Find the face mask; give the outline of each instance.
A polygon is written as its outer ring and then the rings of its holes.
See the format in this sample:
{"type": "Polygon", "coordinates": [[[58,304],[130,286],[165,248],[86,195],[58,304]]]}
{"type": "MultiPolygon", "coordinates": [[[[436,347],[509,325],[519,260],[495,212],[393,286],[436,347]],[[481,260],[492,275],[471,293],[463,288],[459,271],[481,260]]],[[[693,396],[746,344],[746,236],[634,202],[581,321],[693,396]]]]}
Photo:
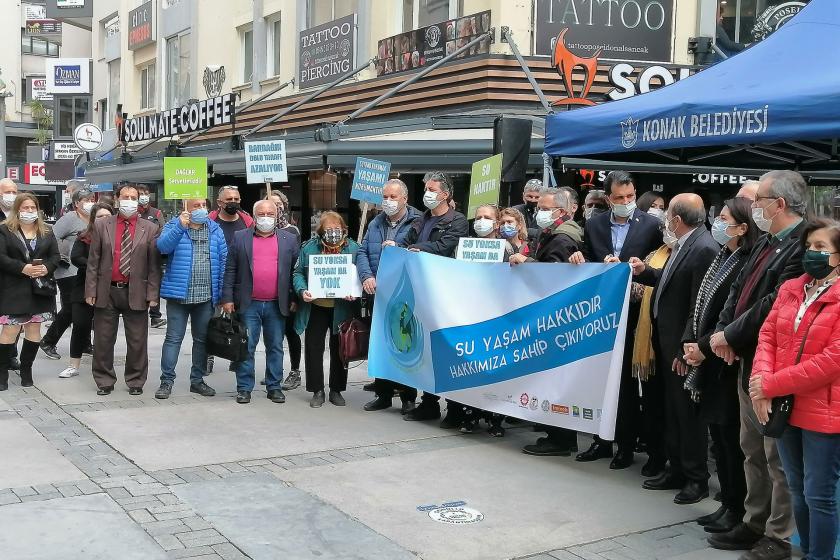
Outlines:
{"type": "Polygon", "coordinates": [[[268,216],[262,216],[256,218],[256,226],[258,230],[263,233],[267,233],[275,229],[276,223],[275,218],[268,216]]]}
{"type": "Polygon", "coordinates": [[[206,208],[200,208],[193,210],[190,214],[190,222],[197,224],[205,224],[208,220],[208,212],[206,208]]]}
{"type": "Polygon", "coordinates": [[[530,201],[526,201],[525,203],[526,209],[532,211],[536,208],[537,204],[537,202],[530,201]]]}
{"type": "Polygon", "coordinates": [[[666,218],[664,222],[664,233],[674,238],[674,239],[678,239],[675,232],[671,230],[669,225],[672,220],[668,220],[666,216],[666,218]]]}
{"type": "Polygon", "coordinates": [[[669,248],[673,248],[677,243],[678,239],[675,235],[666,228],[665,229],[663,235],[663,241],[669,248]]]}
{"type": "Polygon", "coordinates": [[[82,209],[83,213],[90,215],[90,213],[95,203],[91,202],[87,202],[83,204],[82,209]]]}
{"type": "Polygon", "coordinates": [[[829,264],[829,260],[832,253],[826,251],[806,250],[802,258],[803,267],[805,272],[815,279],[821,280],[829,276],[836,267],[829,264]]]}
{"type": "Polygon", "coordinates": [[[650,208],[647,212],[648,214],[657,218],[662,223],[664,223],[666,215],[665,211],[661,209],[657,208],[650,208]]]}
{"type": "Polygon", "coordinates": [[[120,212],[124,217],[128,218],[136,214],[138,206],[138,201],[134,200],[119,200],[119,208],[120,212]]]}
{"type": "Polygon", "coordinates": [[[240,204],[238,203],[229,203],[225,205],[224,210],[227,214],[232,215],[236,215],[240,209],[240,204]]]}
{"type": "Polygon", "coordinates": [[[18,194],[12,193],[7,193],[2,195],[2,202],[5,207],[10,208],[14,203],[18,194]]]}
{"type": "Polygon", "coordinates": [[[326,244],[334,246],[340,244],[344,238],[344,234],[343,230],[335,228],[331,228],[324,231],[322,238],[326,244]]]}
{"type": "Polygon", "coordinates": [[[148,195],[140,195],[139,194],[138,201],[141,206],[145,206],[149,204],[150,200],[150,196],[148,195]]]}
{"type": "Polygon", "coordinates": [[[24,224],[32,224],[37,220],[38,216],[37,212],[19,212],[18,217],[19,221],[24,224]]]}
{"type": "Polygon", "coordinates": [[[383,200],[382,205],[383,210],[386,215],[390,217],[394,216],[398,213],[400,209],[400,205],[398,201],[389,199],[387,200],[383,200]]]}
{"type": "Polygon", "coordinates": [[[429,210],[433,210],[438,207],[441,202],[438,198],[438,193],[426,190],[424,194],[423,199],[424,204],[429,210]]]}
{"type": "Polygon", "coordinates": [[[727,244],[735,236],[727,234],[727,231],[729,224],[723,220],[717,219],[712,224],[711,234],[714,240],[722,246],[727,244]]]}
{"type": "Polygon", "coordinates": [[[277,219],[277,223],[280,228],[284,228],[288,226],[289,224],[288,216],[286,212],[284,211],[279,211],[278,217],[277,219]]]}
{"type": "Polygon", "coordinates": [[[516,236],[518,232],[517,226],[512,224],[503,224],[500,228],[500,234],[502,238],[506,239],[510,239],[516,236]]]}
{"type": "Polygon", "coordinates": [[[535,219],[537,226],[541,229],[545,229],[549,228],[554,225],[555,221],[553,217],[554,210],[539,210],[536,215],[535,219]]]}
{"type": "Polygon", "coordinates": [[[486,218],[479,218],[481,219],[476,219],[473,226],[476,233],[479,237],[485,237],[490,234],[493,230],[495,225],[494,221],[486,218]]]}
{"type": "Polygon", "coordinates": [[[636,208],[636,201],[632,201],[626,204],[612,204],[612,210],[613,214],[617,217],[626,218],[632,215],[636,208]]]}
{"type": "Polygon", "coordinates": [[[764,209],[760,207],[752,208],[752,218],[756,225],[761,231],[765,232],[769,232],[772,225],[773,218],[766,218],[764,215],[764,209]]]}

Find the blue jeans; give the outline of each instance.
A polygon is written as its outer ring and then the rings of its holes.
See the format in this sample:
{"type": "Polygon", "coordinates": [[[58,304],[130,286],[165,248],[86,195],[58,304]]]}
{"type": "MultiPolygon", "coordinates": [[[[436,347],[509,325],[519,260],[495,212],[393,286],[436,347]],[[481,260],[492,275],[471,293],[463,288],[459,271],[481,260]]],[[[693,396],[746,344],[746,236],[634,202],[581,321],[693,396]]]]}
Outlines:
{"type": "Polygon", "coordinates": [[[802,550],[808,560],[832,560],[838,535],[838,512],[835,492],[840,474],[840,434],[826,434],[789,426],[777,444],[792,496],[793,512],[800,538],[802,550]]]}
{"type": "Polygon", "coordinates": [[[248,356],[244,361],[236,363],[237,391],[253,391],[255,383],[255,355],[256,347],[260,339],[261,329],[264,333],[264,344],[266,348],[266,390],[280,390],[283,374],[283,341],[285,329],[285,317],[281,314],[276,301],[258,301],[254,300],[240,315],[248,330],[248,356]]]}
{"type": "Polygon", "coordinates": [[[161,355],[161,381],[174,382],[176,375],[175,371],[182,343],[186,333],[187,321],[190,320],[193,341],[192,352],[192,364],[190,372],[190,384],[194,385],[203,381],[207,368],[206,336],[208,325],[213,313],[213,307],[210,301],[194,304],[182,304],[168,299],[167,304],[167,314],[168,318],[167,329],[161,355]]]}

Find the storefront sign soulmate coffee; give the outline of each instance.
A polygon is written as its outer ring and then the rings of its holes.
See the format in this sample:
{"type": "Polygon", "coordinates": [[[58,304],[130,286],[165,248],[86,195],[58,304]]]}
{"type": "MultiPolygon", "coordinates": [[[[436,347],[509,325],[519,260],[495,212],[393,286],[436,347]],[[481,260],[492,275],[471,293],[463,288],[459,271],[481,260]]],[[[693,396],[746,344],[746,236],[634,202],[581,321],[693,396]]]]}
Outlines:
{"type": "Polygon", "coordinates": [[[220,125],[231,124],[233,118],[235,101],[232,93],[223,95],[154,114],[126,119],[124,123],[121,138],[125,142],[147,141],[154,139],[186,134],[220,125]]]}

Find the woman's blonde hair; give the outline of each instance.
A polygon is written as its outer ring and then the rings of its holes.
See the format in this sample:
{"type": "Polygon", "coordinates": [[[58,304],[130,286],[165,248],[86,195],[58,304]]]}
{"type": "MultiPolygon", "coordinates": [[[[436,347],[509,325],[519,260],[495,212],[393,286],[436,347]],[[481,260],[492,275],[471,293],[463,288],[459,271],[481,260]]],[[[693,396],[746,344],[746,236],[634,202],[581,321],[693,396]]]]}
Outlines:
{"type": "Polygon", "coordinates": [[[334,211],[325,211],[320,214],[318,226],[316,230],[317,235],[320,236],[324,234],[325,229],[324,225],[326,221],[336,221],[340,223],[342,229],[346,234],[348,230],[346,223],[343,218],[340,214],[334,211]]]}
{"type": "Polygon", "coordinates": [[[506,216],[513,217],[516,221],[518,231],[517,238],[521,241],[527,241],[528,237],[527,227],[524,216],[517,208],[503,208],[499,213],[499,222],[506,216]]]}
{"type": "Polygon", "coordinates": [[[4,222],[12,233],[21,231],[21,224],[19,220],[19,211],[22,204],[28,200],[34,202],[36,209],[37,219],[35,223],[38,237],[43,237],[47,235],[49,231],[42,217],[39,204],[36,196],[30,193],[20,193],[16,198],[11,211],[4,222]]]}

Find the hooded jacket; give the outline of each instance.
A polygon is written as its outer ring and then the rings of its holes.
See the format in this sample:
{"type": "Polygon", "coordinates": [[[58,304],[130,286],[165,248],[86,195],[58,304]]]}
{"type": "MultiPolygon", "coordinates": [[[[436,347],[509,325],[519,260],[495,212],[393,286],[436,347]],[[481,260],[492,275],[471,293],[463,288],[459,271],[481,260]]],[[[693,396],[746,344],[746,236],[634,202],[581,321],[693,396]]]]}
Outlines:
{"type": "Polygon", "coordinates": [[[568,263],[570,255],[583,249],[583,229],[570,218],[549,230],[543,230],[539,236],[528,260],[539,262],[555,262],[568,263]]]}

